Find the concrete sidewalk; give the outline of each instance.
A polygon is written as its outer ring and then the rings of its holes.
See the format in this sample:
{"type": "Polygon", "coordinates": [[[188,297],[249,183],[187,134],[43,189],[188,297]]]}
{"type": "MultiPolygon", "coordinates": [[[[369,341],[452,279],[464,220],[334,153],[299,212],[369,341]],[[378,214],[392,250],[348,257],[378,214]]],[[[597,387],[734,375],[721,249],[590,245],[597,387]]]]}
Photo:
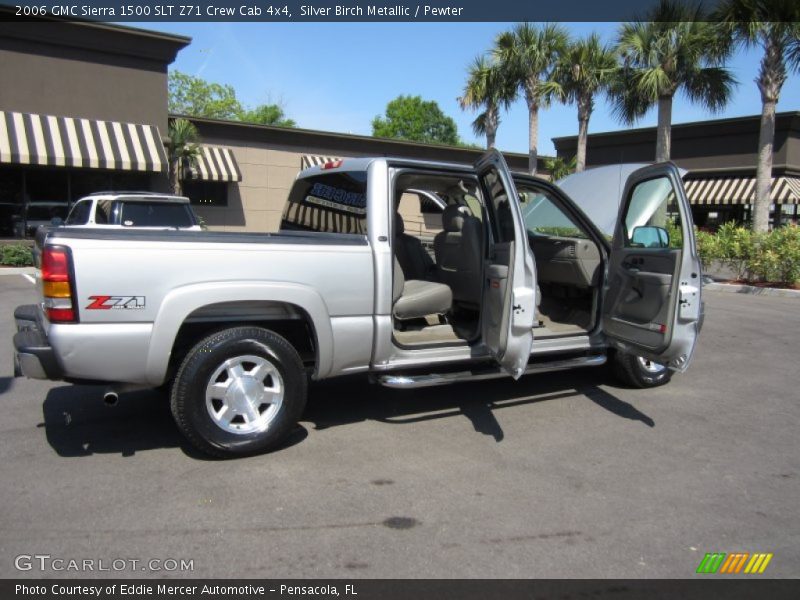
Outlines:
{"type": "Polygon", "coordinates": [[[34,267],[4,267],[0,266],[0,276],[5,275],[26,275],[24,274],[35,276],[37,269],[34,267]]]}

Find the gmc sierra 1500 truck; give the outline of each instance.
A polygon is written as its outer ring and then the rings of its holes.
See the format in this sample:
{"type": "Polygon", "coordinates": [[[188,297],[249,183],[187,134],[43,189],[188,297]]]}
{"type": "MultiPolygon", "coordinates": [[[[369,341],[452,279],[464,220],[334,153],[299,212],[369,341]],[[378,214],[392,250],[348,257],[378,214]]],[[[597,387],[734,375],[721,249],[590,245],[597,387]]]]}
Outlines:
{"type": "Polygon", "coordinates": [[[678,169],[672,164],[645,166],[629,175],[623,190],[591,189],[597,203],[619,211],[613,233],[603,232],[556,186],[541,179],[510,173],[500,153],[491,150],[472,166],[386,158],[336,160],[301,172],[288,197],[279,234],[263,234],[56,228],[40,236],[42,304],[17,307],[14,342],[18,371],[26,377],[108,385],[110,392],[138,387],[168,387],[172,412],[180,430],[197,448],[216,456],[238,456],[268,450],[281,443],[303,414],[309,381],[362,372],[386,387],[409,388],[604,364],[610,357],[618,373],[630,384],[642,387],[661,385],[689,365],[701,322],[701,275],[689,208],[678,169]]]}

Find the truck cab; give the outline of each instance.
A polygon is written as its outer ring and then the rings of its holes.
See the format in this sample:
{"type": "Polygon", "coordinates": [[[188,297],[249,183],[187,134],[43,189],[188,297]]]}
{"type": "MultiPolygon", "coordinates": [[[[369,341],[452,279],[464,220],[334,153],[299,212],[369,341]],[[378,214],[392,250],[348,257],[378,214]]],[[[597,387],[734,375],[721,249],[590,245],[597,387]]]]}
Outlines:
{"type": "Polygon", "coordinates": [[[371,366],[379,382],[394,387],[413,387],[504,374],[517,378],[528,372],[602,364],[611,350],[636,361],[631,364],[640,386],[668,379],[670,371],[683,371],[691,360],[700,316],[700,265],[695,248],[691,216],[678,169],[670,164],[644,166],[631,173],[622,192],[609,205],[616,227],[611,235],[605,233],[555,185],[543,179],[509,172],[501,153],[491,150],[470,168],[390,159],[332,161],[301,173],[286,206],[281,229],[366,235],[373,250],[376,274],[374,347],[371,366]],[[428,371],[411,374],[420,364],[428,365],[428,371]]]}

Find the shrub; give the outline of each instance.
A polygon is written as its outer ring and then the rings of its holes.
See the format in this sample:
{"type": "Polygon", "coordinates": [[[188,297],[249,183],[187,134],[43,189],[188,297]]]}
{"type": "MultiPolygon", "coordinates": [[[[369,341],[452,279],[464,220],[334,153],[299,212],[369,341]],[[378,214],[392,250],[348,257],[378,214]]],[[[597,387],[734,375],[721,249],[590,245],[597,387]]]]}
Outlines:
{"type": "Polygon", "coordinates": [[[669,247],[674,248],[681,248],[683,244],[682,237],[682,231],[679,220],[670,218],[666,222],[666,228],[669,240],[669,247]]]}
{"type": "Polygon", "coordinates": [[[800,279],[800,228],[794,225],[788,225],[755,237],[752,254],[748,261],[748,269],[753,279],[763,281],[784,283],[790,285],[797,283],[800,279]]]}
{"type": "Polygon", "coordinates": [[[15,244],[11,245],[5,245],[0,252],[0,263],[4,265],[14,266],[18,267],[23,266],[28,266],[33,265],[33,255],[31,249],[27,246],[20,244],[15,244]]]}
{"type": "Polygon", "coordinates": [[[720,245],[716,236],[709,232],[695,228],[696,244],[699,257],[704,271],[708,270],[711,262],[723,258],[720,249],[720,245]]]}
{"type": "Polygon", "coordinates": [[[716,234],[717,251],[720,260],[734,271],[737,279],[745,279],[748,273],[750,262],[753,256],[754,248],[754,236],[751,230],[733,222],[725,222],[718,230],[716,234]]]}

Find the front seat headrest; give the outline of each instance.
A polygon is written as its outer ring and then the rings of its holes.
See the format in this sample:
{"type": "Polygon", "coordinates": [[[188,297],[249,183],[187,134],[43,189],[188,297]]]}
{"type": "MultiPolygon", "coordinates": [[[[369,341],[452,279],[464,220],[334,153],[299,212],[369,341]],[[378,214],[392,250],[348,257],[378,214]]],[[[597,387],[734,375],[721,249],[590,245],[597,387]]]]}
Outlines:
{"type": "Polygon", "coordinates": [[[404,233],[404,222],[402,217],[399,213],[395,213],[395,235],[400,235],[404,233]]]}
{"type": "Polygon", "coordinates": [[[453,204],[447,206],[444,210],[442,216],[443,229],[448,232],[459,232],[462,230],[465,218],[468,214],[468,210],[466,207],[459,205],[453,204]]]}

